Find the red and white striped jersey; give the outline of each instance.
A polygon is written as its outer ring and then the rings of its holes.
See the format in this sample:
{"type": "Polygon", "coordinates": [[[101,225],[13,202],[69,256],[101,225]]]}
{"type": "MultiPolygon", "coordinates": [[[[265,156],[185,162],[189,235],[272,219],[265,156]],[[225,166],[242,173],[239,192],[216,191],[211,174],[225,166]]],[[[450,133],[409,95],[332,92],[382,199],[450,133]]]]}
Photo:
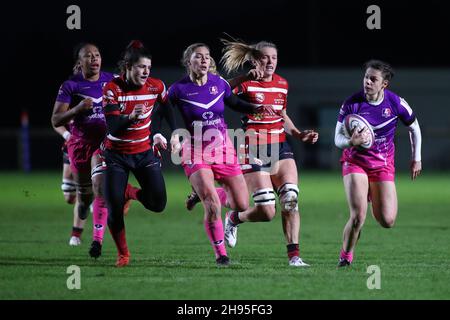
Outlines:
{"type": "Polygon", "coordinates": [[[233,92],[249,102],[258,105],[271,105],[276,112],[276,115],[258,114],[249,114],[242,118],[243,128],[252,137],[250,129],[254,129],[257,139],[249,139],[250,143],[267,144],[278,142],[284,142],[286,139],[284,128],[284,119],[281,112],[286,109],[287,104],[288,82],[283,78],[277,74],[273,74],[272,81],[268,82],[260,81],[246,81],[234,88],[233,92]]]}
{"type": "Polygon", "coordinates": [[[106,149],[110,149],[127,154],[133,154],[143,152],[149,150],[152,146],[152,142],[150,136],[151,115],[156,102],[165,103],[167,97],[167,93],[165,85],[161,80],[154,78],[148,78],[145,84],[137,90],[126,83],[122,76],[109,82],[103,89],[103,103],[105,115],[127,115],[131,114],[135,106],[141,104],[145,106],[144,113],[139,116],[137,121],[130,123],[126,129],[122,130],[114,136],[108,133],[104,145],[106,149]],[[118,105],[119,108],[112,109],[104,108],[108,105],[118,105]]]}

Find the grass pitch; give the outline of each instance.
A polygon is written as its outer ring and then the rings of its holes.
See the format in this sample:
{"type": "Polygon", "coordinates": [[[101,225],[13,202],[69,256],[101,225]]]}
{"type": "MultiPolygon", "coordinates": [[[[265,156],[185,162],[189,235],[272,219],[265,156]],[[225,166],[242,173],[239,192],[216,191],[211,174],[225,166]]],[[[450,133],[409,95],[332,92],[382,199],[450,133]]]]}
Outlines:
{"type": "Polygon", "coordinates": [[[148,213],[137,201],[133,203],[126,221],[127,236],[132,257],[130,266],[119,269],[114,267],[116,251],[110,235],[106,233],[102,257],[96,261],[87,256],[92,236],[92,220],[90,215],[80,247],[68,247],[72,218],[72,207],[65,204],[59,187],[61,178],[59,172],[26,174],[2,172],[0,176],[0,222],[0,299],[164,299],[171,300],[200,299],[249,299],[254,300],[303,299],[450,299],[450,261],[449,257],[450,231],[450,173],[423,174],[414,184],[406,175],[399,174],[396,181],[399,201],[399,213],[395,228],[388,230],[382,229],[369,214],[356,251],[354,266],[344,270],[336,268],[342,233],[348,214],[340,173],[300,173],[301,207],[302,217],[300,246],[303,259],[311,264],[311,268],[294,268],[287,265],[286,250],[279,213],[271,223],[246,223],[239,228],[237,247],[227,250],[233,264],[228,268],[216,268],[212,250],[203,228],[201,204],[192,213],[184,210],[184,200],[191,187],[184,176],[173,173],[165,174],[168,193],[168,206],[163,214],[148,213]],[[78,265],[81,271],[81,290],[68,290],[66,283],[68,278],[67,269],[70,265],[78,265]],[[381,289],[368,290],[369,265],[378,265],[381,272],[381,289]]]}

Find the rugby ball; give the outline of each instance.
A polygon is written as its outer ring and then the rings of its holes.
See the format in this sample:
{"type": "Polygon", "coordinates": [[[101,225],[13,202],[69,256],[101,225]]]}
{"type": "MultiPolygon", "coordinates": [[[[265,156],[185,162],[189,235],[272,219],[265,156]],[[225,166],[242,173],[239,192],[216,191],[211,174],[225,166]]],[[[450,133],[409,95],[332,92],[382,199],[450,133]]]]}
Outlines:
{"type": "Polygon", "coordinates": [[[354,114],[350,114],[345,117],[344,122],[345,135],[349,138],[351,137],[355,129],[361,132],[364,128],[368,128],[369,140],[365,143],[359,146],[365,149],[368,149],[373,145],[375,138],[374,132],[372,127],[365,118],[361,117],[360,115],[354,114]]]}

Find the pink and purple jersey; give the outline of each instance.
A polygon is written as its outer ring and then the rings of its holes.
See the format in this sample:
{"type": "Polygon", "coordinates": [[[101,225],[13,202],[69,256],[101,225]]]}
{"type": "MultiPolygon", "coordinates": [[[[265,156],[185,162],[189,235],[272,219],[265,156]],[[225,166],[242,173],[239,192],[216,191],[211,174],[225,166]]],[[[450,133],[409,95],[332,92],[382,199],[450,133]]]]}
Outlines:
{"type": "Polygon", "coordinates": [[[200,86],[192,82],[188,76],[174,83],[169,89],[168,95],[171,102],[178,107],[183,117],[187,129],[194,138],[202,138],[200,137],[195,137],[195,133],[204,133],[209,129],[217,129],[225,135],[227,127],[224,120],[224,98],[231,96],[231,88],[227,81],[221,77],[208,72],[208,80],[204,85],[200,86]]]}
{"type": "Polygon", "coordinates": [[[106,123],[103,111],[102,98],[102,90],[103,86],[114,78],[113,73],[101,72],[98,80],[96,81],[85,80],[81,72],[71,77],[71,78],[63,83],[59,90],[56,101],[69,104],[69,109],[75,106],[84,99],[89,98],[93,99],[93,107],[92,109],[81,114],[76,115],[70,125],[71,133],[74,138],[81,139],[85,141],[91,141],[99,144],[104,138],[106,133],[106,123]]]}
{"type": "Polygon", "coordinates": [[[395,152],[394,137],[399,119],[407,126],[411,125],[415,120],[415,114],[411,108],[405,100],[389,90],[384,90],[384,98],[379,104],[372,104],[368,102],[363,91],[357,93],[345,100],[340,110],[338,121],[343,123],[345,116],[349,114],[358,114],[367,120],[374,130],[375,140],[371,148],[361,150],[354,147],[348,148],[343,151],[341,162],[349,162],[357,164],[370,169],[384,167],[394,163],[394,156],[395,152]]]}
{"type": "MultiPolygon", "coordinates": [[[[206,151],[213,149],[211,155],[215,160],[208,161],[216,163],[227,160],[216,161],[216,155],[220,157],[226,154],[233,163],[235,158],[234,148],[228,137],[227,128],[224,118],[224,99],[228,98],[232,93],[230,86],[226,80],[219,76],[208,73],[208,80],[204,85],[200,86],[192,82],[188,75],[172,85],[169,89],[168,96],[172,104],[177,107],[180,111],[184,120],[186,128],[189,132],[191,137],[191,145],[184,143],[184,149],[187,153],[187,147],[190,147],[191,156],[205,158],[206,151]]],[[[186,152],[182,155],[186,159],[186,152]]]]}

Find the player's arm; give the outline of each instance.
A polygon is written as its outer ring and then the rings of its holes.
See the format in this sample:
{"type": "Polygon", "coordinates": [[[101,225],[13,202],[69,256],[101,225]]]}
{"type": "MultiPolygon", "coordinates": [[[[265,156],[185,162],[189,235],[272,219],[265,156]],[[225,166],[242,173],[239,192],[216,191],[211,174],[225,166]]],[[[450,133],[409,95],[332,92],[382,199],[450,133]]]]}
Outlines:
{"type": "Polygon", "coordinates": [[[335,132],[335,144],[338,148],[343,149],[349,148],[355,146],[361,145],[367,141],[367,128],[365,128],[361,132],[355,129],[351,137],[349,139],[344,133],[344,125],[342,122],[338,121],[336,125],[335,132]]]}
{"type": "Polygon", "coordinates": [[[250,70],[245,74],[239,75],[233,78],[229,79],[227,79],[227,81],[230,85],[232,89],[236,87],[242,83],[251,80],[258,81],[262,79],[264,75],[264,71],[263,71],[258,68],[255,68],[250,70]]]}
{"type": "Polygon", "coordinates": [[[173,110],[174,108],[171,103],[169,99],[166,99],[166,101],[155,106],[155,110],[152,116],[152,130],[155,134],[161,133],[162,121],[164,118],[172,131],[176,130],[177,126],[175,118],[175,114],[173,110]]]}
{"type": "Polygon", "coordinates": [[[118,104],[108,104],[104,106],[104,111],[107,125],[108,133],[114,136],[119,132],[125,129],[132,123],[137,120],[139,115],[143,113],[144,106],[142,105],[135,106],[135,107],[131,113],[127,115],[120,114],[120,109],[118,104]]]}
{"type": "Polygon", "coordinates": [[[307,142],[313,144],[317,142],[319,135],[318,133],[313,130],[305,130],[301,131],[295,126],[293,122],[287,114],[286,110],[284,108],[281,112],[282,116],[284,120],[284,128],[287,134],[288,134],[304,142],[307,142]]]}
{"type": "Polygon", "coordinates": [[[65,126],[61,126],[57,127],[53,126],[53,129],[64,138],[65,141],[68,141],[70,139],[71,133],[67,130],[65,126]]]}
{"type": "Polygon", "coordinates": [[[170,99],[166,99],[163,103],[159,103],[154,107],[156,108],[152,117],[152,126],[153,140],[155,144],[159,144],[163,149],[167,149],[167,142],[166,138],[162,135],[161,130],[162,124],[162,120],[165,119],[173,133],[177,128],[174,111],[173,110],[174,108],[171,103],[170,99]]]}
{"type": "Polygon", "coordinates": [[[54,107],[51,120],[53,127],[58,127],[63,126],[70,122],[76,115],[92,108],[93,102],[91,98],[87,98],[83,100],[73,108],[69,108],[69,104],[65,102],[56,101],[54,107]]]}
{"type": "Polygon", "coordinates": [[[411,179],[413,180],[420,174],[422,169],[421,158],[421,141],[422,141],[420,128],[419,123],[412,109],[409,105],[404,99],[400,97],[400,99],[397,110],[398,111],[398,115],[401,120],[407,127],[409,132],[411,147],[411,162],[410,167],[411,179]]]}
{"type": "Polygon", "coordinates": [[[421,132],[418,120],[416,118],[413,123],[408,126],[409,135],[410,139],[411,147],[411,157],[412,159],[410,168],[411,170],[411,177],[413,181],[420,174],[422,169],[421,158],[421,149],[422,139],[421,132]]]}
{"type": "Polygon", "coordinates": [[[262,113],[266,113],[270,115],[271,115],[275,114],[274,110],[269,106],[263,105],[259,105],[250,103],[236,96],[235,94],[231,93],[228,97],[224,98],[224,100],[225,104],[233,110],[237,112],[243,113],[245,114],[262,113]]]}

